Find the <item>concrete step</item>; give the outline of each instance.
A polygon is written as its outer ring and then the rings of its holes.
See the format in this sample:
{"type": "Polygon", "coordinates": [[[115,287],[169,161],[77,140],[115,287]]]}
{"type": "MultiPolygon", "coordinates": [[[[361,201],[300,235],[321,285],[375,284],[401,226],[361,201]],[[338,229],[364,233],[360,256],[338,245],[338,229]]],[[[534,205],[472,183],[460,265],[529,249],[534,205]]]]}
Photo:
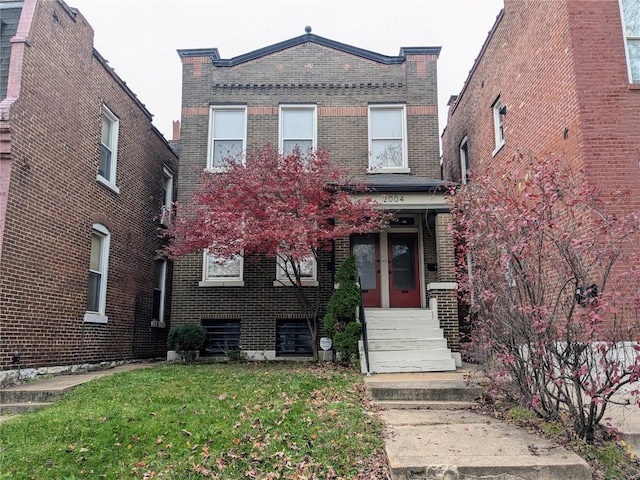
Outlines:
{"type": "Polygon", "coordinates": [[[451,352],[448,348],[433,348],[435,349],[421,350],[397,350],[373,351],[369,350],[369,358],[370,362],[393,362],[400,361],[409,363],[421,361],[442,360],[452,359],[451,352]]]}
{"type": "Polygon", "coordinates": [[[368,345],[370,351],[389,351],[394,350],[398,351],[403,350],[417,350],[438,349],[447,348],[447,344],[446,340],[443,336],[442,338],[424,339],[384,339],[378,338],[369,340],[368,345]]]}
{"type": "Polygon", "coordinates": [[[20,414],[30,412],[51,405],[51,403],[47,402],[30,402],[26,403],[4,403],[0,404],[0,415],[9,414],[20,414]]]}
{"type": "Polygon", "coordinates": [[[368,393],[371,399],[377,402],[383,401],[404,402],[474,402],[482,393],[482,389],[479,387],[468,386],[457,383],[449,382],[438,382],[434,381],[424,386],[418,385],[412,386],[408,384],[372,383],[367,384],[368,393]]]}
{"type": "Polygon", "coordinates": [[[30,403],[50,403],[60,399],[73,387],[60,389],[49,389],[43,390],[35,389],[29,384],[28,386],[14,387],[0,390],[0,404],[30,403]]]}
{"type": "Polygon", "coordinates": [[[433,320],[433,312],[428,309],[411,309],[397,308],[393,309],[371,308],[366,308],[365,310],[366,320],[372,320],[387,319],[392,321],[416,319],[421,320],[433,320]]]}
{"type": "Polygon", "coordinates": [[[442,329],[438,328],[431,329],[429,328],[409,328],[375,327],[371,328],[367,325],[367,336],[369,340],[382,339],[430,339],[445,338],[442,329]]]}
{"type": "MultiPolygon", "coordinates": [[[[426,360],[415,360],[410,362],[406,360],[388,361],[380,362],[374,361],[370,361],[370,373],[397,373],[420,372],[437,372],[452,371],[456,370],[455,361],[452,357],[448,359],[426,360]]],[[[361,363],[362,373],[366,373],[366,365],[363,357],[361,363]]]]}
{"type": "Polygon", "coordinates": [[[391,329],[395,328],[418,329],[440,329],[439,321],[432,319],[428,320],[422,319],[397,320],[375,319],[371,321],[367,318],[367,325],[368,329],[391,329]]]}
{"type": "Polygon", "coordinates": [[[451,401],[447,400],[441,401],[417,400],[411,401],[377,400],[376,405],[385,409],[392,410],[421,410],[425,409],[430,410],[456,410],[467,409],[476,404],[472,401],[451,401]]]}

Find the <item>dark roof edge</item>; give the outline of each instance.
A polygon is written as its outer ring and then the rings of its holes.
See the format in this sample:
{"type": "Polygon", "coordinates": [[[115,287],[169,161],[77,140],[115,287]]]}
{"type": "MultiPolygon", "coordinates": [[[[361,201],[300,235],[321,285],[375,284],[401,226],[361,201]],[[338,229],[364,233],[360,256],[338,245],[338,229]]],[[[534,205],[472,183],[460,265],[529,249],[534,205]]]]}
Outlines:
{"type": "Polygon", "coordinates": [[[450,108],[449,116],[455,111],[462,97],[465,92],[468,85],[477,67],[497,29],[499,24],[503,18],[504,14],[504,7],[498,14],[494,23],[494,24],[489,32],[485,41],[478,55],[475,60],[473,65],[465,81],[462,89],[458,95],[456,100],[450,108]]]}
{"type": "Polygon", "coordinates": [[[177,52],[180,58],[191,57],[211,57],[213,61],[213,59],[219,59],[220,57],[219,52],[217,48],[202,48],[200,49],[178,49],[177,52]]]}
{"type": "Polygon", "coordinates": [[[381,185],[366,185],[367,192],[448,192],[450,189],[450,185],[446,184],[438,185],[402,185],[402,186],[395,184],[383,184],[381,185]]]}
{"type": "Polygon", "coordinates": [[[93,55],[104,68],[120,86],[131,98],[136,104],[145,114],[151,122],[153,116],[146,107],[139,99],[136,94],[135,94],[115,71],[113,68],[108,65],[108,61],[93,47],[93,55]]]}
{"type": "Polygon", "coordinates": [[[275,44],[252,51],[229,59],[220,59],[218,49],[178,50],[178,54],[182,57],[195,56],[211,56],[213,65],[221,67],[232,67],[244,63],[293,47],[310,42],[357,56],[369,60],[387,65],[401,64],[406,61],[406,55],[439,55],[441,47],[405,47],[401,48],[399,56],[388,56],[325,38],[311,33],[307,33],[275,44]]]}

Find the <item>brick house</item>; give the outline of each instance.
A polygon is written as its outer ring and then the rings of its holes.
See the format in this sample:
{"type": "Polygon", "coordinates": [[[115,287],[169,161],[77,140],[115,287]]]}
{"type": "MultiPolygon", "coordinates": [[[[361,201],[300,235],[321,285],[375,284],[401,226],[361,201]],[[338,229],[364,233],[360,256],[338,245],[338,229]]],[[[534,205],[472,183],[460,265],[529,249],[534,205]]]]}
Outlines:
{"type": "Polygon", "coordinates": [[[617,213],[623,214],[639,210],[640,206],[640,64],[640,3],[636,0],[571,1],[561,0],[542,2],[505,0],[505,4],[486,40],[460,94],[451,98],[447,127],[443,135],[443,178],[450,181],[467,182],[467,172],[491,167],[498,171],[517,153],[542,158],[552,154],[568,160],[576,170],[583,169],[593,183],[600,186],[604,196],[621,189],[632,192],[631,198],[617,213]]]}
{"type": "Polygon", "coordinates": [[[172,202],[178,158],[151,123],[152,115],[93,47],[93,30],[81,14],[60,0],[0,0],[0,369],[61,366],[164,355],[171,294],[171,264],[155,260],[162,207],[172,202]]]}
{"type": "MultiPolygon", "coordinates": [[[[385,231],[336,241],[334,250],[304,268],[305,279],[324,305],[332,293],[335,268],[353,251],[358,259],[368,323],[373,371],[452,370],[459,356],[457,308],[451,291],[454,287],[452,243],[447,228],[450,218],[445,198],[447,189],[440,174],[437,113],[436,68],[440,47],[402,48],[398,56],[386,56],[320,37],[307,28],[306,34],[229,59],[221,58],[217,48],[178,50],[183,66],[180,186],[178,201],[188,202],[201,170],[217,168],[224,151],[245,151],[271,143],[282,150],[294,145],[330,151],[332,160],[352,167],[366,175],[372,196],[402,219],[385,231]],[[386,157],[378,155],[386,148],[394,148],[397,154],[386,157]]],[[[275,260],[229,262],[220,266],[202,252],[175,261],[172,324],[197,323],[209,330],[203,355],[224,355],[227,347],[239,344],[251,358],[279,359],[311,355],[307,325],[298,314],[293,290],[274,282],[279,273],[275,260]]]]}

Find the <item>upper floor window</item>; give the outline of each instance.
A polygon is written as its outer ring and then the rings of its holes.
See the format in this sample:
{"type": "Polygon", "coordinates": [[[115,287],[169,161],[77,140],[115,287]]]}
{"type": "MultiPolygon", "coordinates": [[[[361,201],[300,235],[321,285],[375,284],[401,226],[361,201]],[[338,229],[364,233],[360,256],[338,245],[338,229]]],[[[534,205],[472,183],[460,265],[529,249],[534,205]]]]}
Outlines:
{"type": "Polygon", "coordinates": [[[243,286],[243,255],[238,255],[230,259],[222,259],[206,252],[204,253],[203,278],[199,286],[243,286]]]}
{"type": "Polygon", "coordinates": [[[208,165],[209,169],[221,168],[224,164],[224,160],[228,158],[240,159],[246,147],[246,107],[242,106],[212,106],[210,110],[208,165]]]}
{"type": "Polygon", "coordinates": [[[461,142],[459,148],[461,168],[461,181],[463,184],[467,184],[468,180],[469,161],[468,152],[468,146],[467,137],[465,136],[461,142]]]}
{"type": "Polygon", "coordinates": [[[620,0],[622,12],[624,35],[629,76],[630,83],[640,83],[640,2],[637,0],[620,0]]]}
{"type": "Polygon", "coordinates": [[[118,145],[119,119],[105,106],[103,106],[102,113],[101,141],[100,148],[100,161],[97,179],[108,186],[112,189],[118,192],[116,185],[116,174],[118,145]]]}
{"type": "Polygon", "coordinates": [[[304,259],[294,265],[289,261],[285,260],[281,257],[277,257],[276,265],[277,263],[276,280],[273,284],[277,286],[288,285],[292,285],[296,281],[296,277],[294,267],[298,270],[300,281],[302,285],[317,285],[317,267],[315,257],[312,255],[304,259]]]}
{"type": "Polygon", "coordinates": [[[290,155],[297,146],[302,154],[312,151],[316,148],[316,109],[315,105],[288,105],[280,107],[280,123],[279,127],[280,151],[285,155],[290,155]]]}
{"type": "Polygon", "coordinates": [[[405,106],[393,105],[386,105],[382,106],[369,106],[369,170],[383,170],[392,173],[408,173],[407,154],[406,121],[406,113],[405,106]]]}
{"type": "Polygon", "coordinates": [[[501,148],[505,142],[503,121],[506,113],[506,106],[502,103],[500,95],[498,96],[492,105],[493,118],[494,124],[495,148],[492,154],[495,155],[501,148]]]}
{"type": "Polygon", "coordinates": [[[106,310],[106,294],[110,239],[110,233],[108,229],[100,224],[94,224],[92,228],[90,260],[87,299],[87,311],[84,318],[85,321],[97,323],[107,323],[106,310]]]}
{"type": "Polygon", "coordinates": [[[168,221],[172,211],[173,203],[173,174],[168,168],[164,167],[163,171],[162,190],[162,200],[161,223],[165,225],[168,221]]]}

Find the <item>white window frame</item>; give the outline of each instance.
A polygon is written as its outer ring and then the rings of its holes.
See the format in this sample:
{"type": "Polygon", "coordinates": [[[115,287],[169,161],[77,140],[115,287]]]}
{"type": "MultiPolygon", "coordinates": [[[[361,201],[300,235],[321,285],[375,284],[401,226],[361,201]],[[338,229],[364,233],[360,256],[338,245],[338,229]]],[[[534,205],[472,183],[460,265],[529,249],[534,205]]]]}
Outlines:
{"type": "Polygon", "coordinates": [[[459,149],[461,170],[461,183],[466,185],[468,181],[467,175],[468,173],[468,143],[467,136],[465,136],[460,143],[459,149]]]}
{"type": "Polygon", "coordinates": [[[235,258],[238,258],[240,263],[238,276],[232,277],[213,277],[209,275],[209,257],[217,258],[206,251],[203,254],[203,262],[202,279],[199,283],[199,286],[204,287],[213,287],[220,286],[231,287],[244,286],[244,281],[243,277],[244,269],[244,259],[243,255],[239,255],[235,258]]]}
{"type": "MultiPolygon", "coordinates": [[[[623,4],[623,0],[619,0],[619,5],[623,35],[625,50],[625,56],[627,64],[628,74],[628,80],[630,84],[640,84],[640,78],[633,80],[633,73],[631,63],[631,59],[629,51],[629,40],[638,41],[640,42],[640,35],[630,35],[627,29],[627,24],[624,11],[623,4]]],[[[640,57],[638,61],[640,64],[640,57]]]]}
{"type": "Polygon", "coordinates": [[[369,105],[368,110],[368,144],[369,152],[368,173],[410,173],[411,171],[408,165],[408,149],[407,126],[406,105],[402,104],[387,104],[383,105],[369,105]],[[401,110],[402,114],[402,137],[372,137],[372,112],[378,110],[401,110]],[[398,167],[386,167],[373,164],[373,140],[397,140],[399,139],[402,141],[402,166],[398,167]]]}
{"type": "MultiPolygon", "coordinates": [[[[284,146],[285,141],[290,140],[311,140],[311,151],[315,152],[317,148],[317,106],[312,104],[284,104],[279,106],[279,149],[282,154],[286,154],[284,146]],[[297,111],[295,110],[312,111],[312,137],[308,138],[286,138],[284,135],[284,121],[286,113],[290,111],[297,111]]],[[[303,155],[307,153],[307,151],[300,151],[303,155]]]]}
{"type": "Polygon", "coordinates": [[[162,225],[166,225],[170,219],[173,207],[173,182],[174,176],[172,171],[168,167],[163,167],[163,178],[162,178],[164,193],[162,200],[161,215],[160,222],[162,225]]]}
{"type": "MultiPolygon", "coordinates": [[[[160,275],[160,279],[154,278],[154,291],[159,289],[160,293],[160,299],[159,308],[158,319],[152,319],[151,323],[151,327],[162,328],[166,328],[166,323],[164,319],[165,309],[166,288],[166,284],[167,260],[156,260],[156,262],[160,262],[161,266],[160,275]],[[158,287],[158,282],[160,288],[156,288],[158,287]]],[[[155,264],[154,267],[154,277],[155,277],[155,270],[155,264]]]]}
{"type": "MultiPolygon", "coordinates": [[[[293,286],[294,284],[286,273],[282,258],[278,256],[276,259],[276,279],[273,283],[274,286],[293,286]]],[[[315,256],[312,255],[307,259],[313,263],[313,273],[311,277],[306,277],[301,279],[301,286],[316,286],[319,284],[317,279],[318,275],[317,270],[317,262],[315,256]]]]}
{"type": "Polygon", "coordinates": [[[92,229],[92,234],[101,237],[100,267],[100,271],[97,272],[101,274],[100,283],[100,289],[99,296],[98,311],[86,311],[84,317],[84,321],[90,323],[101,323],[106,324],[108,320],[106,313],[106,298],[108,282],[108,269],[111,233],[103,224],[93,224],[92,229]]]}
{"type": "Polygon", "coordinates": [[[216,140],[235,140],[242,141],[242,151],[241,149],[242,162],[244,165],[245,161],[244,154],[246,150],[247,142],[247,106],[231,105],[227,106],[217,105],[210,106],[209,125],[207,161],[207,170],[215,172],[219,172],[224,170],[224,167],[214,165],[214,157],[215,151],[214,146],[216,140]],[[230,138],[225,137],[219,138],[214,138],[215,116],[215,112],[221,112],[224,111],[242,111],[244,115],[243,129],[242,138],[238,137],[230,138]]]}
{"type": "Polygon", "coordinates": [[[505,143],[504,126],[504,114],[500,113],[500,111],[503,107],[503,105],[500,94],[496,99],[492,105],[493,121],[494,126],[495,148],[492,153],[492,157],[503,147],[505,143]]]}
{"type": "Polygon", "coordinates": [[[108,174],[108,178],[100,174],[100,170],[95,179],[117,193],[119,193],[119,188],[116,183],[118,148],[119,128],[119,119],[103,104],[101,116],[101,133],[102,131],[102,123],[105,119],[111,122],[111,133],[108,146],[102,142],[102,132],[100,138],[100,148],[99,171],[102,157],[102,148],[108,149],[111,153],[111,162],[108,174]]]}

